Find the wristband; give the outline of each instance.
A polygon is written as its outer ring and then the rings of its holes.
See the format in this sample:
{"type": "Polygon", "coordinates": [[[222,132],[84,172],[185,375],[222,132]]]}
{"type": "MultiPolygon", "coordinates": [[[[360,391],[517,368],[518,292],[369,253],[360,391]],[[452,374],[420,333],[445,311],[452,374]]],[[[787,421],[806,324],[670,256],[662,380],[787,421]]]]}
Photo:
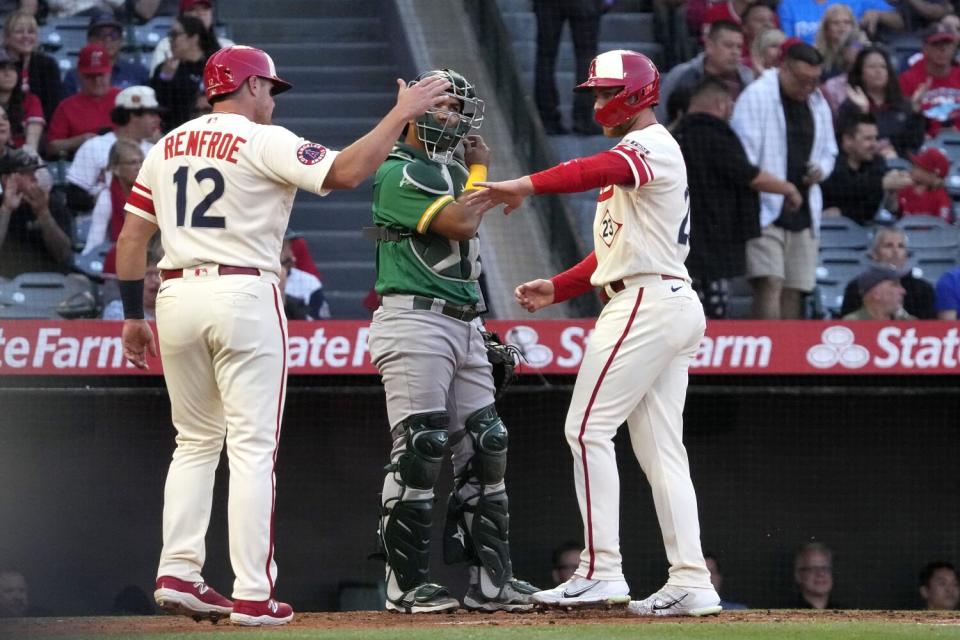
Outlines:
{"type": "Polygon", "coordinates": [[[472,164],[470,167],[470,171],[467,182],[464,188],[464,191],[476,189],[475,183],[479,182],[483,182],[487,180],[488,170],[486,166],[481,164],[472,164]]]}
{"type": "Polygon", "coordinates": [[[144,319],[143,301],[144,285],[144,279],[138,280],[120,280],[119,283],[120,294],[124,313],[124,319],[144,319]]]}

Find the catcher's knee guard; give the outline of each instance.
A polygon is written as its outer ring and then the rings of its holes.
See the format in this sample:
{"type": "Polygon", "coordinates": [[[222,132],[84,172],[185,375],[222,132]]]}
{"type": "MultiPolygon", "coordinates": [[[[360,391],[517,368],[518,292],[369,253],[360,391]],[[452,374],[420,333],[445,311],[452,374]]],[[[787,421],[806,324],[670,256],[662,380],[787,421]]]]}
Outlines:
{"type": "Polygon", "coordinates": [[[473,441],[475,453],[469,465],[471,472],[482,485],[494,485],[499,483],[503,480],[505,473],[508,444],[508,431],[496,411],[495,405],[490,405],[475,412],[468,417],[465,424],[466,429],[473,441]]]}
{"type": "Polygon", "coordinates": [[[381,527],[381,543],[386,560],[400,590],[405,592],[427,582],[429,571],[429,545],[432,516],[433,499],[399,501],[385,508],[385,522],[381,527]]]}
{"type": "Polygon", "coordinates": [[[401,483],[412,488],[425,490],[433,488],[441,471],[442,462],[448,438],[449,416],[447,411],[415,414],[402,421],[399,425],[402,429],[400,436],[406,439],[405,450],[399,457],[395,465],[401,483]]]}

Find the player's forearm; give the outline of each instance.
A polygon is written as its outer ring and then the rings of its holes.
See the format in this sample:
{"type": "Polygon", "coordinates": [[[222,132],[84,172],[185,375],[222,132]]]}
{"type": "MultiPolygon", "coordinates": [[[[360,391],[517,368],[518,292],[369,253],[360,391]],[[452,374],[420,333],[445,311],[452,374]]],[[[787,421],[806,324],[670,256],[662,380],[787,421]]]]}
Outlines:
{"type": "Polygon", "coordinates": [[[554,303],[562,302],[571,298],[579,296],[588,292],[593,288],[590,280],[597,267],[597,261],[595,252],[591,252],[586,258],[576,265],[550,279],[555,288],[554,303]]]}
{"type": "Polygon", "coordinates": [[[634,177],[627,160],[618,154],[610,151],[604,151],[593,156],[571,160],[531,175],[529,178],[536,194],[551,193],[575,193],[608,186],[632,184],[634,177]]]}
{"type": "Polygon", "coordinates": [[[124,224],[117,241],[116,262],[116,271],[119,280],[135,281],[144,279],[146,270],[146,262],[147,250],[150,239],[157,229],[155,225],[136,215],[127,213],[124,224]]]}
{"type": "Polygon", "coordinates": [[[376,127],[341,151],[334,160],[322,186],[326,189],[345,189],[354,188],[375,172],[391,150],[406,123],[394,108],[376,127]]]}

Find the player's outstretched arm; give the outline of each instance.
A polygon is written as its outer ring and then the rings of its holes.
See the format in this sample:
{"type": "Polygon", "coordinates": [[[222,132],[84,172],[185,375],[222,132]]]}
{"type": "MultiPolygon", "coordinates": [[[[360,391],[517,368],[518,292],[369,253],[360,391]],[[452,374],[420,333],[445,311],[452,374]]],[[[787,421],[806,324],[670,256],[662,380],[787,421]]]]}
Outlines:
{"type": "Polygon", "coordinates": [[[156,225],[136,215],[128,213],[117,242],[116,266],[123,301],[125,318],[122,333],[124,357],[138,368],[149,369],[145,354],[157,357],[158,353],[152,330],[149,325],[143,318],[143,293],[148,243],[157,230],[156,225]]]}
{"type": "Polygon", "coordinates": [[[533,313],[549,305],[554,303],[555,295],[555,284],[550,280],[542,279],[538,279],[521,284],[515,288],[515,296],[519,305],[529,312],[533,313]]]}
{"type": "Polygon", "coordinates": [[[432,76],[410,87],[401,79],[397,79],[398,87],[398,95],[396,104],[386,116],[368,133],[344,149],[338,154],[325,178],[323,185],[324,189],[339,189],[354,188],[375,172],[386,158],[407,122],[413,120],[438,104],[443,98],[444,94],[451,84],[440,76],[432,76]]]}
{"type": "Polygon", "coordinates": [[[526,197],[534,194],[535,190],[529,175],[514,179],[497,182],[479,182],[475,185],[483,189],[471,195],[470,204],[481,204],[492,202],[494,207],[501,204],[505,205],[504,213],[508,214],[520,206],[526,197]]]}

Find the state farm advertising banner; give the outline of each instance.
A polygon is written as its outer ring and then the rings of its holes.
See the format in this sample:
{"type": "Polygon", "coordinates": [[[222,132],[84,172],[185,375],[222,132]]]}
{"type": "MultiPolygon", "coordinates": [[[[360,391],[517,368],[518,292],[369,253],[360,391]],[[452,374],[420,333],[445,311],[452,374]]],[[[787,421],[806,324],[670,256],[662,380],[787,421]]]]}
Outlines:
{"type": "MultiPolygon", "coordinates": [[[[715,321],[710,324],[690,369],[693,374],[952,374],[960,372],[960,323],[929,321],[907,322],[753,321],[715,321]]],[[[120,335],[122,323],[95,321],[0,321],[0,375],[161,375],[161,361],[151,359],[149,372],[141,372],[123,361],[120,335]]],[[[360,321],[290,322],[287,360],[291,374],[375,374],[367,351],[368,323],[360,321]]],[[[525,358],[519,373],[576,374],[593,326],[593,320],[546,320],[542,321],[489,321],[486,325],[518,348],[525,358]]]]}

